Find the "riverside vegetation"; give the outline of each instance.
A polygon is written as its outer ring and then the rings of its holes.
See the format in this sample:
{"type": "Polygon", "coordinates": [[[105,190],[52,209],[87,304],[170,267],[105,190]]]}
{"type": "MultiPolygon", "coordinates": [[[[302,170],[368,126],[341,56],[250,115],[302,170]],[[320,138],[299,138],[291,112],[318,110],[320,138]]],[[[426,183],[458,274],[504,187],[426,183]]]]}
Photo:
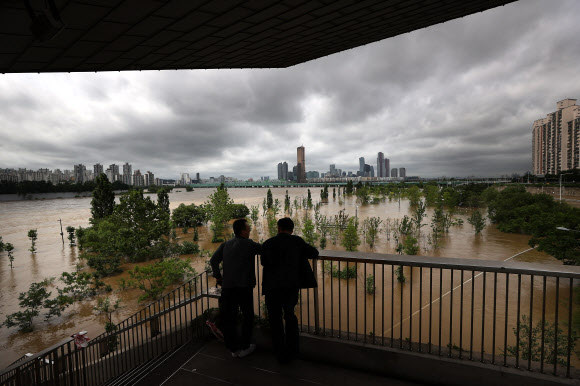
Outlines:
{"type": "MultiPolygon", "coordinates": [[[[290,197],[287,192],[282,203],[268,192],[262,206],[261,219],[259,207],[234,204],[224,185],[218,187],[203,205],[180,205],[170,214],[167,192],[159,190],[157,204],[137,190],[121,195],[119,204],[115,205],[111,183],[101,174],[93,191],[91,227],[68,230],[71,248],[75,243],[91,272],[64,273],[58,280],[48,279],[40,283],[32,283],[28,292],[19,294],[21,311],[7,316],[3,324],[7,327],[17,326],[24,331],[32,330],[34,318],[45,308],[45,319],[59,315],[75,301],[113,291],[101,281],[103,277],[119,273],[126,262],[153,262],[129,271],[129,279],[119,279],[119,289],[137,288],[142,292],[139,301],[158,298],[169,286],[185,281],[197,274],[191,265],[191,259],[179,257],[185,255],[210,255],[210,251],[201,251],[195,242],[177,243],[176,238],[177,226],[185,233],[191,227],[197,236],[197,227],[210,223],[212,242],[219,243],[226,238],[226,225],[231,219],[249,216],[253,225],[265,236],[276,235],[276,219],[283,215],[292,217],[296,226],[295,230],[310,244],[325,250],[329,243],[342,246],[348,251],[356,251],[363,242],[372,251],[381,237],[393,243],[394,250],[401,255],[412,255],[441,248],[451,228],[464,226],[463,221],[455,215],[468,207],[472,212],[468,220],[477,238],[488,222],[495,224],[500,231],[523,233],[531,236],[529,243],[561,260],[566,264],[580,264],[578,233],[559,231],[556,227],[578,230],[580,226],[580,210],[545,195],[527,193],[523,187],[511,186],[501,190],[481,184],[473,184],[454,187],[440,187],[433,183],[413,185],[397,184],[370,186],[349,182],[346,187],[333,188],[333,199],[344,200],[345,196],[355,196],[359,205],[376,205],[387,201],[397,203],[406,198],[410,202],[412,212],[401,219],[373,217],[360,221],[341,211],[334,215],[321,215],[320,208],[329,198],[328,185],[321,190],[320,202],[314,203],[310,191],[306,197],[290,197]],[[433,208],[431,218],[427,219],[427,207],[433,208]]],[[[348,280],[357,277],[356,263],[339,265],[326,262],[323,268],[334,277],[348,280]]],[[[375,292],[374,275],[365,277],[366,292],[371,294],[375,292]]],[[[398,282],[403,286],[407,280],[399,266],[396,271],[398,282]]],[[[1,243],[3,249],[8,251],[8,243],[1,243]]]]}

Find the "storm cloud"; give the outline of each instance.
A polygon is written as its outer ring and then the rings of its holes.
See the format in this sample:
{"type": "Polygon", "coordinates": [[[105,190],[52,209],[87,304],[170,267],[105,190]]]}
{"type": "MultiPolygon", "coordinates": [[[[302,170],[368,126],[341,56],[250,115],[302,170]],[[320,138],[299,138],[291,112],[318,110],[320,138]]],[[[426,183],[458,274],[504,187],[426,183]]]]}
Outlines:
{"type": "Polygon", "coordinates": [[[244,178],[276,175],[278,162],[296,163],[296,146],[305,145],[307,170],[327,171],[330,163],[346,171],[357,171],[359,157],[364,156],[372,166],[376,161],[377,152],[383,151],[393,167],[407,167],[407,175],[435,176],[495,176],[531,170],[531,122],[555,110],[557,100],[580,97],[580,25],[576,20],[580,10],[580,3],[574,0],[551,2],[539,0],[518,2],[285,69],[214,70],[67,74],[9,74],[0,76],[0,167],[68,169],[81,162],[91,169],[93,164],[132,163],[133,169],[150,170],[158,177],[176,178],[180,172],[201,173],[202,178],[223,175],[244,178]]]}

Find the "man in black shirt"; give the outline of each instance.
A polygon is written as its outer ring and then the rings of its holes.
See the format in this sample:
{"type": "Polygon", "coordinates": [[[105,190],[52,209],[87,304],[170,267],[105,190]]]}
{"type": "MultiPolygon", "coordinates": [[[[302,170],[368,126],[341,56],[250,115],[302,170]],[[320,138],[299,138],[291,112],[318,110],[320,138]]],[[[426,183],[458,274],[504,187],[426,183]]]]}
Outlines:
{"type": "Polygon", "coordinates": [[[252,334],[254,314],[253,307],[253,289],[256,285],[255,268],[255,256],[260,253],[260,245],[249,239],[250,227],[246,219],[240,219],[232,223],[235,237],[221,244],[210,260],[213,274],[217,281],[222,287],[221,299],[224,324],[224,337],[226,346],[231,352],[233,357],[243,357],[252,353],[255,349],[255,345],[250,343],[252,334]],[[237,318],[238,308],[241,310],[243,319],[242,326],[242,335],[240,340],[236,339],[235,322],[237,318]],[[218,266],[223,260],[223,278],[218,266]]]}
{"type": "Polygon", "coordinates": [[[299,340],[298,321],[293,311],[298,301],[299,289],[316,287],[316,281],[307,260],[318,257],[318,250],[308,244],[298,236],[292,235],[294,227],[293,221],[288,217],[278,220],[278,235],[267,240],[262,247],[261,263],[263,267],[263,289],[271,330],[273,346],[279,361],[283,363],[289,361],[298,354],[299,346],[299,340]],[[282,321],[283,315],[285,323],[285,332],[282,321]]]}

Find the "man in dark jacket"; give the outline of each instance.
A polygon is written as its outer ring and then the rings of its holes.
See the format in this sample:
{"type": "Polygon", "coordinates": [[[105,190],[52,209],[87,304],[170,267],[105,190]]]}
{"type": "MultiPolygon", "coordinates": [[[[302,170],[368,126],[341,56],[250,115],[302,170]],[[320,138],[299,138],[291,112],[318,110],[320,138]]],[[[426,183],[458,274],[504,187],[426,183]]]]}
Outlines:
{"type": "Polygon", "coordinates": [[[231,352],[233,357],[243,357],[252,353],[255,349],[255,345],[250,343],[252,334],[254,314],[253,307],[253,289],[256,285],[255,268],[255,256],[260,253],[260,245],[249,239],[250,227],[246,219],[240,219],[232,223],[235,237],[221,244],[209,261],[218,284],[222,285],[221,302],[221,307],[223,314],[224,328],[223,332],[226,346],[231,352]],[[237,339],[235,324],[239,308],[241,310],[243,319],[242,326],[242,335],[240,340],[237,339]],[[223,278],[220,270],[219,265],[223,260],[223,278]]]}
{"type": "Polygon", "coordinates": [[[316,282],[307,259],[312,259],[318,257],[318,250],[308,244],[300,237],[292,235],[295,223],[288,217],[278,220],[278,235],[267,240],[262,247],[261,263],[263,267],[263,289],[271,330],[273,346],[279,361],[283,363],[289,361],[298,354],[298,345],[299,339],[298,322],[294,313],[294,309],[298,301],[299,288],[316,287],[316,282]],[[282,314],[285,321],[285,332],[282,321],[282,314]]]}

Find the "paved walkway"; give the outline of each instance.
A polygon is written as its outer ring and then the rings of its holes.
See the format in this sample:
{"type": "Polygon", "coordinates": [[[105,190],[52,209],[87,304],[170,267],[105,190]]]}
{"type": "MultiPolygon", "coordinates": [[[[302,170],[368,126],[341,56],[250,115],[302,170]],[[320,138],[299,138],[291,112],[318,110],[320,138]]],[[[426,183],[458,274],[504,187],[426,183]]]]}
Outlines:
{"type": "Polygon", "coordinates": [[[299,360],[286,365],[280,365],[273,356],[271,352],[262,350],[258,347],[253,354],[245,358],[233,358],[221,343],[212,341],[200,348],[178,369],[167,379],[160,384],[165,386],[196,385],[249,385],[253,386],[266,385],[354,385],[358,384],[367,386],[380,385],[408,386],[414,383],[395,380],[342,368],[299,360]]]}

